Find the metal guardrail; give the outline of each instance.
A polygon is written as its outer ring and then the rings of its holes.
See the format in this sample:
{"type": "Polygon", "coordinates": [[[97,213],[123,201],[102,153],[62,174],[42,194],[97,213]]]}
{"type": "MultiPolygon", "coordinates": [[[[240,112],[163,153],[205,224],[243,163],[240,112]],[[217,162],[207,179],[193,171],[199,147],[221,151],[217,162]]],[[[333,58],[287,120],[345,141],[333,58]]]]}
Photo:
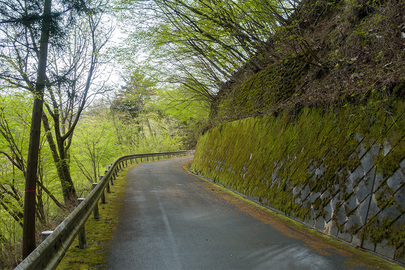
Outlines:
{"type": "Polygon", "coordinates": [[[82,227],[85,223],[100,199],[105,189],[109,183],[121,169],[127,165],[127,162],[133,160],[146,158],[148,162],[151,157],[153,161],[156,156],[158,160],[167,156],[167,157],[192,155],[195,150],[188,150],[184,151],[166,152],[156,153],[138,154],[122,156],[114,161],[101,179],[98,184],[90,193],[46,239],[27,257],[15,268],[18,269],[55,269],[61,260],[82,227]]]}

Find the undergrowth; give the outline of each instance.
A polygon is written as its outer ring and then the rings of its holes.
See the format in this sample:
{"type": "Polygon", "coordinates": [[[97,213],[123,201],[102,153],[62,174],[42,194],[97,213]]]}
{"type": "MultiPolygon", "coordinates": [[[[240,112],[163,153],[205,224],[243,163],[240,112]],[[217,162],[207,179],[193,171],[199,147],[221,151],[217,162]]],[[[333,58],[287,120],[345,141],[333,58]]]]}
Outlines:
{"type": "Polygon", "coordinates": [[[132,167],[128,167],[121,171],[111,188],[111,193],[106,193],[106,204],[99,204],[99,210],[100,218],[97,220],[90,216],[85,225],[87,244],[86,249],[80,249],[78,246],[78,239],[76,238],[62,260],[57,269],[63,270],[74,269],[107,269],[107,263],[106,259],[113,234],[118,222],[118,218],[122,207],[121,201],[124,194],[127,182],[126,178],[128,170],[132,167]]]}

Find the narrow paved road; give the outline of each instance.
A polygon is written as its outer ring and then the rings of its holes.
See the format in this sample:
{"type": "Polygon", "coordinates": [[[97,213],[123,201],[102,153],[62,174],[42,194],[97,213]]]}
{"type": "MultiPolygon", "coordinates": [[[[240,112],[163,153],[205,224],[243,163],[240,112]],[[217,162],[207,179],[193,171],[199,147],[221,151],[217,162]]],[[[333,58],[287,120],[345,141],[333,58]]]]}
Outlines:
{"type": "Polygon", "coordinates": [[[181,166],[191,161],[191,157],[181,158],[142,164],[131,169],[128,174],[128,186],[123,203],[124,209],[114,236],[112,247],[108,256],[108,265],[110,269],[269,269],[332,269],[353,268],[346,265],[348,258],[329,246],[303,236],[296,230],[289,228],[285,229],[279,222],[266,221],[269,217],[260,219],[260,214],[252,213],[232,202],[231,196],[220,196],[219,188],[184,171],[181,166]]]}

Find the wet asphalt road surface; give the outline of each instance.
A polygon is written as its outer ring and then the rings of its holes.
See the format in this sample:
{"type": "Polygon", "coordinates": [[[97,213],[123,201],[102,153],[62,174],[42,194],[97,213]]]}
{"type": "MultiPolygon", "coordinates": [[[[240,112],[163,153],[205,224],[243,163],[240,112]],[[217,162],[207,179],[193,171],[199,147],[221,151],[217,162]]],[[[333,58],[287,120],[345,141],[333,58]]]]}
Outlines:
{"type": "Polygon", "coordinates": [[[128,172],[128,185],[123,202],[124,208],[117,228],[114,234],[113,243],[107,258],[109,269],[275,269],[355,269],[346,265],[348,258],[336,252],[325,252],[327,248],[321,245],[317,248],[296,237],[291,237],[291,233],[284,233],[270,224],[266,224],[217,195],[206,185],[213,185],[184,171],[182,166],[191,161],[192,157],[187,157],[142,164],[134,167],[128,172]]]}

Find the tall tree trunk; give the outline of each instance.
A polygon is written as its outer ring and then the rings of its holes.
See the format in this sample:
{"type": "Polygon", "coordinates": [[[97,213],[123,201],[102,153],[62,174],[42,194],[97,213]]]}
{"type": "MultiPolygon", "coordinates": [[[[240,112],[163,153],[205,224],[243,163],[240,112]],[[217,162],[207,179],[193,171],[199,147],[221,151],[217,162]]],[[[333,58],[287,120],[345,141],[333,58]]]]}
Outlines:
{"type": "Polygon", "coordinates": [[[69,158],[65,153],[61,148],[59,152],[60,154],[60,161],[58,165],[60,170],[62,174],[61,184],[62,186],[63,195],[66,207],[69,209],[75,206],[77,199],[76,191],[74,185],[70,172],[70,163],[69,158]]]}
{"type": "Polygon", "coordinates": [[[27,166],[25,184],[24,209],[23,232],[23,239],[22,252],[23,258],[27,257],[36,247],[35,234],[35,217],[36,209],[35,205],[36,195],[37,170],[41,131],[41,121],[43,110],[43,99],[46,80],[46,70],[48,51],[48,45],[50,32],[51,18],[51,0],[45,0],[41,32],[39,57],[38,66],[36,88],[34,92],[34,100],[31,125],[30,138],[28,153],[27,166]]]}
{"type": "MultiPolygon", "coordinates": [[[[53,158],[61,184],[65,204],[65,208],[68,209],[76,203],[77,197],[76,192],[73,181],[70,174],[70,170],[68,157],[64,155],[65,149],[63,139],[61,136],[56,136],[57,145],[56,145],[51,133],[49,122],[47,117],[44,113],[42,116],[42,122],[44,126],[46,133],[47,140],[51,150],[53,158]]],[[[55,121],[55,126],[59,123],[55,121]]],[[[55,129],[55,133],[59,132],[55,129]]]]}

